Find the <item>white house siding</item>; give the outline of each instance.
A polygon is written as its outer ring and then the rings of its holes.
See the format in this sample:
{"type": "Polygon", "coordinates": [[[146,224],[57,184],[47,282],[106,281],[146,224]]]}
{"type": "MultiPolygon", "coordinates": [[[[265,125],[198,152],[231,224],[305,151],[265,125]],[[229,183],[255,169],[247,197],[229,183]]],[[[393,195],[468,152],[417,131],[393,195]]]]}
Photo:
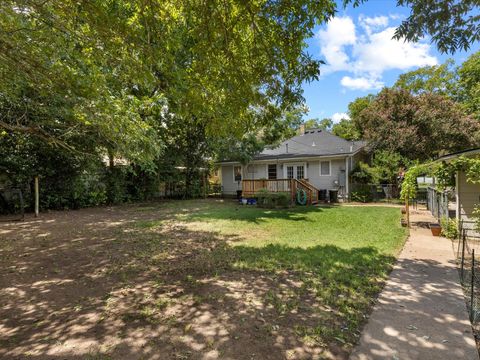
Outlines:
{"type": "Polygon", "coordinates": [[[307,177],[310,183],[311,183],[317,188],[321,190],[326,189],[336,189],[338,186],[334,183],[340,181],[340,176],[341,170],[345,170],[346,166],[345,158],[323,158],[320,160],[314,160],[308,161],[307,177]],[[331,161],[330,170],[330,176],[320,176],[320,161],[331,161]]]}
{"type": "Polygon", "coordinates": [[[241,190],[241,182],[239,185],[237,181],[234,181],[233,170],[233,165],[221,165],[222,192],[227,195],[235,195],[237,190],[241,190]]]}
{"type": "MultiPolygon", "coordinates": [[[[268,173],[267,168],[268,164],[277,164],[277,179],[286,178],[285,169],[288,164],[306,164],[305,176],[313,185],[319,189],[335,189],[339,187],[334,182],[342,183],[340,178],[342,171],[346,171],[346,164],[345,157],[339,158],[333,158],[321,157],[323,158],[305,159],[280,161],[274,160],[270,162],[263,162],[254,164],[250,164],[242,167],[243,179],[264,179],[268,178],[268,173]],[[320,161],[330,161],[330,176],[320,176],[320,161]]],[[[242,186],[233,178],[233,164],[221,165],[221,175],[223,191],[224,195],[235,195],[237,190],[241,190],[242,186]]],[[[354,168],[349,166],[349,172],[354,168]]]]}
{"type": "MultiPolygon", "coordinates": [[[[457,200],[458,198],[457,211],[459,212],[457,216],[460,220],[469,221],[473,221],[472,217],[472,213],[474,209],[475,205],[480,204],[480,184],[473,184],[467,181],[465,172],[458,172],[457,175],[457,200]]],[[[473,224],[465,223],[465,228],[473,228],[473,224]]]]}
{"type": "MultiPolygon", "coordinates": [[[[234,166],[239,166],[240,164],[233,165],[222,165],[221,168],[222,190],[225,195],[236,195],[236,191],[242,189],[242,185],[234,180],[233,172],[234,166]]],[[[267,172],[266,164],[250,164],[242,167],[242,179],[264,179],[268,177],[267,172]]],[[[277,168],[277,172],[279,175],[278,170],[277,168]]]]}

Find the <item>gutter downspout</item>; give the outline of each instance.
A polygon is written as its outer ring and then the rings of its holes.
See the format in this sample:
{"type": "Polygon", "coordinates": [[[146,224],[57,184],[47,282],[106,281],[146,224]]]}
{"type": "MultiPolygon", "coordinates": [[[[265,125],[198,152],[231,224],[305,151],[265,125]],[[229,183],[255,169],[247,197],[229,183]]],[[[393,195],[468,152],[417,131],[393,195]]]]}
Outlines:
{"type": "Polygon", "coordinates": [[[349,201],[349,159],[350,157],[348,155],[345,159],[345,163],[346,167],[345,173],[346,177],[345,182],[345,201],[349,201]]]}

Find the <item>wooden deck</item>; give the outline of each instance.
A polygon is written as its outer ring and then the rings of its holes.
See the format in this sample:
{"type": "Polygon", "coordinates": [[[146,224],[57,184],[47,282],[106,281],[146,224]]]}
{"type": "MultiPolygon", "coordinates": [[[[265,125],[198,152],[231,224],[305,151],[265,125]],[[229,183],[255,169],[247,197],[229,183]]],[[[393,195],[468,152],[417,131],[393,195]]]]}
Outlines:
{"type": "Polygon", "coordinates": [[[264,189],[273,192],[285,192],[290,193],[292,202],[295,202],[297,191],[300,189],[305,191],[307,195],[307,204],[309,205],[318,203],[318,194],[319,190],[309,183],[307,179],[281,179],[269,180],[265,179],[261,180],[242,180],[242,195],[245,197],[254,197],[259,190],[264,189]]]}

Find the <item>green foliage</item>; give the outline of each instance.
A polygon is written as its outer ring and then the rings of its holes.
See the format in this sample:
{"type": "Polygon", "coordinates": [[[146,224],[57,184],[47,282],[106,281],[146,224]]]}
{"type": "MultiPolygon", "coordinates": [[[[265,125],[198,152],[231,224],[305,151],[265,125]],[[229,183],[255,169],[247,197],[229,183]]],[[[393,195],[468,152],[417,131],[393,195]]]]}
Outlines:
{"type": "Polygon", "coordinates": [[[465,107],[467,111],[475,116],[477,120],[480,120],[480,51],[478,51],[471,55],[458,69],[459,94],[458,95],[459,100],[465,107]]]}
{"type": "Polygon", "coordinates": [[[402,183],[400,196],[403,200],[415,198],[417,190],[417,178],[422,175],[431,174],[432,170],[432,164],[419,164],[410,167],[405,173],[404,178],[402,183]]]}
{"type": "Polygon", "coordinates": [[[443,236],[449,239],[454,239],[458,238],[458,224],[456,220],[457,219],[450,219],[446,217],[442,217],[440,221],[441,223],[442,230],[441,232],[442,236],[443,236]]]}
{"type": "Polygon", "coordinates": [[[223,141],[221,145],[223,149],[222,154],[222,159],[227,160],[234,160],[239,162],[245,165],[257,154],[263,150],[265,145],[261,139],[257,136],[251,133],[244,136],[240,141],[235,139],[229,138],[223,141]]]}
{"type": "Polygon", "coordinates": [[[377,182],[377,175],[374,169],[368,164],[360,161],[352,171],[351,176],[352,180],[356,183],[364,184],[375,183],[377,182]]]}
{"type": "Polygon", "coordinates": [[[405,6],[410,8],[410,14],[396,30],[394,38],[398,40],[403,39],[407,41],[417,41],[429,34],[432,42],[436,44],[439,51],[443,53],[454,53],[461,50],[468,50],[471,44],[480,41],[479,20],[478,9],[479,5],[478,0],[441,0],[435,1],[413,0],[397,0],[397,6],[405,6]]]}
{"type": "Polygon", "coordinates": [[[272,192],[266,189],[260,189],[256,194],[257,199],[257,203],[259,207],[272,208],[284,208],[290,206],[290,198],[289,193],[285,192],[272,192]]]}
{"type": "Polygon", "coordinates": [[[369,185],[364,184],[361,184],[357,185],[355,190],[351,192],[350,196],[352,201],[365,203],[373,201],[373,198],[371,189],[369,185]]]}
{"type": "Polygon", "coordinates": [[[361,138],[361,134],[360,132],[353,121],[348,119],[341,119],[340,121],[332,126],[331,132],[335,135],[347,140],[360,140],[361,138]]]}
{"type": "Polygon", "coordinates": [[[329,118],[325,118],[321,120],[320,121],[317,117],[312,119],[307,120],[303,123],[305,127],[305,130],[312,129],[320,129],[328,131],[330,131],[333,125],[333,121],[329,118]]]}
{"type": "Polygon", "coordinates": [[[354,169],[351,176],[354,181],[361,183],[379,184],[381,183],[396,184],[399,173],[402,168],[406,167],[410,164],[409,160],[396,153],[385,151],[377,151],[375,154],[371,165],[361,162],[358,163],[356,169],[354,169]]]}
{"type": "Polygon", "coordinates": [[[1,128],[17,133],[28,133],[69,150],[82,150],[81,144],[73,140],[80,138],[92,139],[96,145],[137,163],[153,163],[163,145],[158,135],[165,127],[164,120],[172,116],[179,125],[194,118],[208,136],[217,139],[226,135],[239,139],[246,133],[273,126],[282,115],[302,103],[301,83],[318,78],[321,61],[314,60],[305,50],[305,40],[313,35],[313,29],[318,23],[327,21],[335,12],[336,2],[298,1],[285,8],[282,3],[270,2],[245,3],[234,1],[201,3],[188,1],[110,1],[96,0],[85,2],[70,0],[58,2],[27,0],[6,0],[0,6],[1,43],[0,72],[2,76],[0,104],[17,111],[1,111],[9,116],[0,123],[1,128]],[[26,107],[32,115],[21,117],[26,107]]]}
{"type": "Polygon", "coordinates": [[[415,97],[406,90],[385,88],[376,96],[374,100],[360,111],[355,120],[360,127],[361,132],[373,151],[382,150],[399,154],[406,159],[423,161],[432,159],[447,152],[459,151],[477,145],[480,129],[480,124],[465,113],[459,104],[444,96],[432,93],[423,93],[415,97]]]}
{"type": "Polygon", "coordinates": [[[353,124],[355,128],[359,131],[362,136],[363,134],[362,129],[361,119],[359,117],[363,110],[369,107],[371,103],[375,100],[375,95],[370,94],[364,97],[358,97],[353,101],[349,103],[348,108],[348,113],[353,124]]]}
{"type": "Polygon", "coordinates": [[[472,213],[472,218],[474,219],[475,223],[475,230],[480,232],[480,205],[478,204],[476,204],[472,213]]]}
{"type": "Polygon", "coordinates": [[[435,93],[452,97],[456,94],[457,80],[455,71],[451,69],[454,63],[452,59],[448,59],[444,64],[432,66],[426,66],[400,75],[393,87],[407,90],[411,93],[417,95],[424,93],[435,93]]]}
{"type": "Polygon", "coordinates": [[[466,176],[468,182],[475,183],[480,183],[480,158],[460,156],[448,162],[442,162],[441,164],[437,164],[433,169],[433,174],[437,180],[438,185],[440,188],[444,188],[448,186],[455,186],[454,179],[456,172],[461,171],[465,172],[466,176]]]}

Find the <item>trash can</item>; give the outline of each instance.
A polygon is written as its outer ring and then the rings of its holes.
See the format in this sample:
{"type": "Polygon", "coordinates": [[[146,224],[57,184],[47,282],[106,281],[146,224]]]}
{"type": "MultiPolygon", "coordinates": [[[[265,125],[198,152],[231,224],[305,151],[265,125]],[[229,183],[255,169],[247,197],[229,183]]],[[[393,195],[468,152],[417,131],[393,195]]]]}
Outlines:
{"type": "Polygon", "coordinates": [[[329,199],[331,203],[335,203],[338,202],[338,190],[329,190],[329,199]]]}
{"type": "Polygon", "coordinates": [[[325,189],[320,189],[318,192],[318,200],[321,201],[326,201],[327,199],[327,190],[325,189]]]}
{"type": "Polygon", "coordinates": [[[237,190],[236,194],[237,192],[237,199],[239,199],[239,201],[242,197],[242,190],[237,190]]]}

